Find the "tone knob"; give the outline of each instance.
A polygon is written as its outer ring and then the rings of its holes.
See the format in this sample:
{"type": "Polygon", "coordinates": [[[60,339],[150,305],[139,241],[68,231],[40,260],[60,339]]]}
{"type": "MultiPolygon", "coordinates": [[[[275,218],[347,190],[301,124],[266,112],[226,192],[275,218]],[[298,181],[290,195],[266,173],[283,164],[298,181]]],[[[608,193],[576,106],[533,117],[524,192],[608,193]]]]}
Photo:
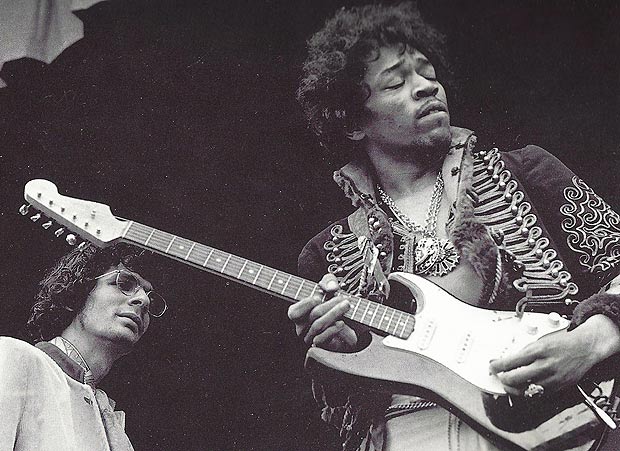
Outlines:
{"type": "Polygon", "coordinates": [[[547,319],[549,324],[553,327],[557,327],[560,325],[561,317],[557,312],[552,312],[548,314],[547,319]]]}

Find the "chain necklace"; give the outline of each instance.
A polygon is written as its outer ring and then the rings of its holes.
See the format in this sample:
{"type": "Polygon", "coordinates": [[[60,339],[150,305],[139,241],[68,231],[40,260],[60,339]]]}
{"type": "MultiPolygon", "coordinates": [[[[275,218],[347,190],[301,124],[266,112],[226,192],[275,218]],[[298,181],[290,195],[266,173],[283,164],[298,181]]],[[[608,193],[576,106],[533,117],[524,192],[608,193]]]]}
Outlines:
{"type": "Polygon", "coordinates": [[[422,275],[443,276],[452,271],[459,262],[459,254],[450,240],[437,238],[437,221],[444,189],[444,183],[441,170],[439,171],[435,183],[429,206],[426,215],[424,227],[412,220],[397,207],[393,199],[377,184],[377,191],[383,203],[388,206],[396,218],[410,234],[418,233],[422,234],[422,238],[413,238],[415,243],[414,256],[415,260],[413,266],[415,272],[422,275]]]}

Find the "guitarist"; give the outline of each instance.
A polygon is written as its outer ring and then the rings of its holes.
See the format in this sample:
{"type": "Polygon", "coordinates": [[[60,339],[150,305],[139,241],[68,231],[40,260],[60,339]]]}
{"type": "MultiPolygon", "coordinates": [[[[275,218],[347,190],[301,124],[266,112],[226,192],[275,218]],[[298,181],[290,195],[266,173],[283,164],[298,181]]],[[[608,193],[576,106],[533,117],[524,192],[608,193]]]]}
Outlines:
{"type": "MultiPolygon", "coordinates": [[[[371,5],[339,10],[308,42],[308,54],[298,96],[310,125],[327,151],[349,156],[350,161],[333,176],[357,210],[319,233],[304,247],[299,258],[300,276],[317,280],[329,299],[323,303],[318,295],[290,306],[289,315],[299,336],[309,345],[340,352],[353,352],[363,347],[368,333],[342,320],[350,304],[338,294],[341,289],[381,302],[386,301],[388,288],[386,275],[395,270],[423,275],[466,303],[489,308],[511,310],[518,306],[532,310],[572,315],[571,331],[545,337],[517,352],[491,362],[489,370],[497,375],[511,397],[537,397],[577,383],[591,368],[620,352],[620,299],[617,278],[620,268],[620,217],[568,168],[546,151],[533,145],[508,152],[475,148],[476,138],[471,130],[451,126],[445,86],[447,71],[443,50],[444,36],[424,22],[411,2],[393,6],[371,5]]],[[[322,418],[340,429],[344,450],[495,450],[499,449],[449,412],[424,399],[396,394],[386,397],[365,393],[346,393],[324,381],[314,381],[314,394],[323,408],[322,418]]],[[[411,305],[396,305],[403,310],[416,308],[411,305]]]]}
{"type": "Polygon", "coordinates": [[[124,430],[124,412],[114,410],[114,403],[98,386],[117,360],[131,351],[149,327],[151,316],[160,317],[166,309],[166,302],[138,272],[153,268],[143,251],[124,244],[99,250],[91,245],[74,249],[60,259],[43,280],[27,326],[37,346],[9,337],[0,338],[0,439],[0,450],[93,451],[133,451],[132,446],[124,430]]]}

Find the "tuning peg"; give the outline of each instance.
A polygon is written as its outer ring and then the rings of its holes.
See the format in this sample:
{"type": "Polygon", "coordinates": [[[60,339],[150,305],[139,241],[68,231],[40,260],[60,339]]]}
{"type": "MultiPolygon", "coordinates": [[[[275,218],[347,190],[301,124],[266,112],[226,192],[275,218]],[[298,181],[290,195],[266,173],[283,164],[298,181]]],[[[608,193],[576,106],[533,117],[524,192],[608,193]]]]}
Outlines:
{"type": "Polygon", "coordinates": [[[34,215],[29,218],[34,222],[37,222],[41,217],[41,215],[42,214],[38,213],[34,215]]]}
{"type": "Polygon", "coordinates": [[[53,224],[53,222],[54,221],[50,220],[41,225],[42,228],[46,230],[50,228],[53,224]]]}
{"type": "Polygon", "coordinates": [[[19,209],[19,213],[24,216],[28,214],[30,205],[27,204],[23,204],[19,209]]]}
{"type": "Polygon", "coordinates": [[[65,238],[66,242],[70,245],[72,246],[76,244],[77,240],[76,236],[73,234],[68,234],[65,238]]]}
{"type": "Polygon", "coordinates": [[[60,228],[58,229],[54,232],[54,235],[57,237],[63,236],[62,235],[64,232],[64,228],[60,228]]]}

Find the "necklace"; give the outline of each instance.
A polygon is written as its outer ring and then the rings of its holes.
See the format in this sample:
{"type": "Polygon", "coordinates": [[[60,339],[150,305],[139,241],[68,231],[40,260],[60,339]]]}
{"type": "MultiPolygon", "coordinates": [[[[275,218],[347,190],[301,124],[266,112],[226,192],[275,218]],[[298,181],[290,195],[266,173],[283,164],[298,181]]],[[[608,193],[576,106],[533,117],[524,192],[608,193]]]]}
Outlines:
{"type": "Polygon", "coordinates": [[[388,206],[400,224],[411,234],[417,233],[422,234],[422,238],[414,238],[414,270],[417,274],[436,276],[444,276],[453,270],[459,262],[459,254],[450,240],[437,238],[437,219],[441,204],[444,187],[444,183],[441,170],[439,171],[435,183],[428,210],[426,214],[424,227],[412,220],[397,207],[393,199],[377,184],[377,191],[383,203],[388,206]]]}

